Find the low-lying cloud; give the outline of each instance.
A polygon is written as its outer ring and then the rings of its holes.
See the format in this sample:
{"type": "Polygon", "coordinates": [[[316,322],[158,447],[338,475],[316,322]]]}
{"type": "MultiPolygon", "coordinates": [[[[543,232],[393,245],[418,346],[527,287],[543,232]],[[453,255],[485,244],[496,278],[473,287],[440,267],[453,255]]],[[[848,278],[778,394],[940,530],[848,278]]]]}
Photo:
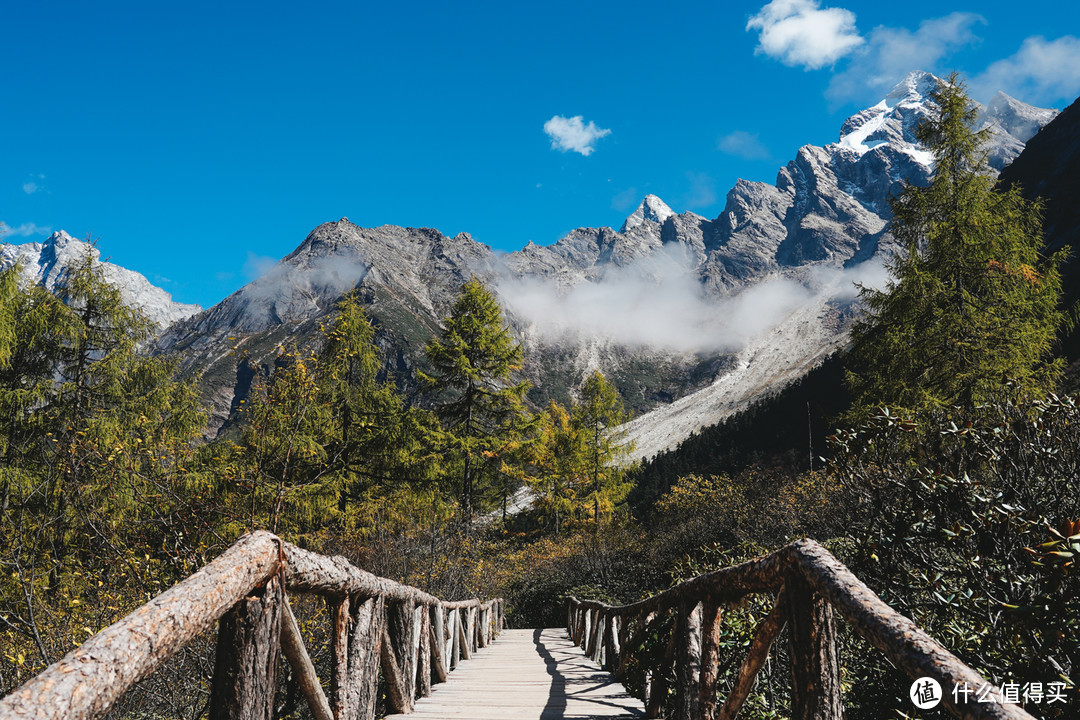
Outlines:
{"type": "Polygon", "coordinates": [[[699,280],[687,253],[677,245],[625,267],[609,268],[603,278],[565,287],[552,281],[530,278],[503,278],[498,285],[499,294],[510,312],[527,326],[527,331],[544,342],[557,342],[572,338],[601,338],[623,346],[673,352],[717,351],[730,353],[741,349],[749,340],[775,327],[799,308],[819,298],[846,300],[857,296],[856,281],[874,287],[883,287],[888,273],[880,263],[869,262],[848,270],[822,269],[807,270],[801,280],[780,276],[771,277],[731,296],[709,298],[699,280]]]}
{"type": "Polygon", "coordinates": [[[250,254],[244,270],[246,274],[258,274],[257,278],[242,290],[247,299],[261,299],[274,300],[276,305],[295,303],[301,298],[317,295],[340,295],[353,289],[366,275],[369,269],[364,262],[338,254],[316,258],[306,265],[296,265],[282,261],[276,262],[250,254]]]}

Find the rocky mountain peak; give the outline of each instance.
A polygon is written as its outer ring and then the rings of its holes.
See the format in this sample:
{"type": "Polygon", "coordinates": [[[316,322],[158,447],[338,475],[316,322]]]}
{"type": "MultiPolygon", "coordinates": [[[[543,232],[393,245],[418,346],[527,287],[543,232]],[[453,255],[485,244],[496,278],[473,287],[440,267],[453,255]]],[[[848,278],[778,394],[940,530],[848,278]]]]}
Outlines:
{"type": "Polygon", "coordinates": [[[656,195],[648,194],[633,213],[627,217],[621,228],[620,232],[624,233],[631,229],[640,226],[647,221],[662,225],[666,219],[676,214],[674,211],[656,195]]]}
{"type": "Polygon", "coordinates": [[[1038,108],[1025,103],[999,91],[990,101],[980,116],[981,124],[997,123],[1004,131],[1024,144],[1059,114],[1057,110],[1038,108]]]}
{"type": "Polygon", "coordinates": [[[140,309],[160,328],[165,328],[177,321],[194,315],[203,309],[199,306],[174,302],[170,293],[152,284],[140,273],[100,260],[100,249],[90,244],[76,239],[63,230],[58,230],[43,241],[20,244],[0,243],[0,271],[19,263],[21,267],[21,281],[27,285],[38,284],[53,292],[72,266],[84,259],[88,252],[101,267],[105,281],[118,287],[125,302],[140,309]]]}
{"type": "Polygon", "coordinates": [[[882,102],[890,108],[901,106],[915,106],[925,104],[929,99],[930,94],[935,90],[940,80],[931,73],[919,69],[908,73],[886,96],[882,102]]]}

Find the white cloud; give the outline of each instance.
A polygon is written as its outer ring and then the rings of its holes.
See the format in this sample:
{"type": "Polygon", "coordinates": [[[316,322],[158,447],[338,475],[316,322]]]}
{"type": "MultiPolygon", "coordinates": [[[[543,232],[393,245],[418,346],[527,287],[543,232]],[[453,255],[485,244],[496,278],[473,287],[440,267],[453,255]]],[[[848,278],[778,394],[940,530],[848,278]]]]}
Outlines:
{"type": "Polygon", "coordinates": [[[23,184],[22,188],[25,193],[29,195],[34,193],[39,189],[36,183],[31,181],[23,184]]]}
{"type": "Polygon", "coordinates": [[[598,128],[592,121],[585,124],[582,116],[566,117],[557,114],[544,124],[544,131],[551,139],[551,147],[563,152],[572,151],[588,156],[595,150],[594,145],[597,140],[611,134],[611,130],[598,128]]]}
{"type": "Polygon", "coordinates": [[[865,42],[855,27],[855,14],[843,8],[821,8],[817,0],[774,0],[749,19],[746,30],[759,30],[759,43],[755,51],[779,60],[787,65],[814,69],[833,64],[865,42]]]}
{"type": "Polygon", "coordinates": [[[911,71],[920,70],[941,73],[940,62],[957,50],[978,40],[973,27],[986,22],[981,16],[973,13],[954,12],[946,16],[923,21],[915,32],[905,28],[877,27],[870,33],[868,42],[853,55],[847,68],[832,78],[826,94],[832,102],[877,100],[890,90],[911,71]]]}
{"type": "Polygon", "coordinates": [[[969,82],[972,95],[979,100],[986,101],[999,90],[1031,103],[1048,103],[1063,99],[1070,100],[1080,94],[1080,39],[1070,34],[1052,41],[1036,36],[1027,38],[1016,54],[993,63],[983,72],[969,82]]]}
{"type": "Polygon", "coordinates": [[[47,236],[51,234],[52,230],[51,226],[44,227],[38,226],[34,223],[23,223],[18,226],[12,227],[0,220],[0,238],[11,236],[29,237],[34,235],[47,236]]]}
{"type": "Polygon", "coordinates": [[[748,160],[770,160],[773,156],[760,140],[759,134],[740,130],[736,130],[720,138],[716,148],[725,153],[748,160]]]}

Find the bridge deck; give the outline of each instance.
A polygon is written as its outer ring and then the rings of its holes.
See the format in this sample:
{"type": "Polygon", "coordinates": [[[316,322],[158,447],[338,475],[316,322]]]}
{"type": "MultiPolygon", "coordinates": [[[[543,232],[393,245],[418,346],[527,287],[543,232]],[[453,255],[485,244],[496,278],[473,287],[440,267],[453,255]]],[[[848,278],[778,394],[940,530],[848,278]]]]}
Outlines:
{"type": "Polygon", "coordinates": [[[470,660],[462,662],[445,683],[433,686],[432,696],[416,701],[415,713],[409,716],[392,715],[387,718],[437,719],[466,718],[473,720],[543,720],[601,718],[639,718],[644,716],[643,706],[606,672],[602,671],[570,640],[563,629],[506,630],[488,647],[476,651],[470,660]]]}

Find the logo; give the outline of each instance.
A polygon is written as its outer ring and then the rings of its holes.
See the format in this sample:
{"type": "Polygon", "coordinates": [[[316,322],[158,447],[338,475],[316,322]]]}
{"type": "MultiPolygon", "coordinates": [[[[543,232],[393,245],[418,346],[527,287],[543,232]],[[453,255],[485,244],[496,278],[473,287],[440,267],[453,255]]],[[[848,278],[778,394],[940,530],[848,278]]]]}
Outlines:
{"type": "Polygon", "coordinates": [[[909,692],[909,696],[914,705],[920,709],[931,709],[937,706],[941,702],[942,696],[942,690],[940,684],[934,679],[927,677],[922,677],[915,681],[912,685],[909,692]]]}

